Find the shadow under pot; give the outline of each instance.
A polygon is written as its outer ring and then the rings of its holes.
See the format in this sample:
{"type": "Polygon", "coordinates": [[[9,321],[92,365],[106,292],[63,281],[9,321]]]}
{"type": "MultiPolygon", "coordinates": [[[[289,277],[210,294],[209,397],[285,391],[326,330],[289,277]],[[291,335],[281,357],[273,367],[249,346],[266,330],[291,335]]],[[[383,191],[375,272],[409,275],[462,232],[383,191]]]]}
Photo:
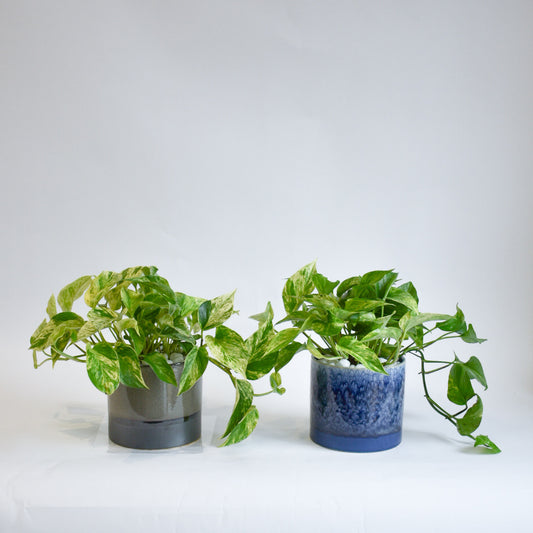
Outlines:
{"type": "MultiPolygon", "coordinates": [[[[163,449],[186,445],[199,439],[201,435],[201,378],[191,389],[178,396],[178,388],[160,380],[149,366],[142,366],[141,371],[148,389],[131,388],[121,384],[108,398],[109,437],[112,442],[122,446],[138,449],[163,449]]],[[[184,363],[171,364],[178,384],[184,367],[184,363]]]]}
{"type": "Polygon", "coordinates": [[[312,357],[311,366],[311,424],[310,437],[315,443],[331,449],[353,452],[373,452],[386,450],[397,446],[401,441],[405,376],[405,360],[386,366],[387,376],[367,369],[361,365],[342,367],[312,357]]]}

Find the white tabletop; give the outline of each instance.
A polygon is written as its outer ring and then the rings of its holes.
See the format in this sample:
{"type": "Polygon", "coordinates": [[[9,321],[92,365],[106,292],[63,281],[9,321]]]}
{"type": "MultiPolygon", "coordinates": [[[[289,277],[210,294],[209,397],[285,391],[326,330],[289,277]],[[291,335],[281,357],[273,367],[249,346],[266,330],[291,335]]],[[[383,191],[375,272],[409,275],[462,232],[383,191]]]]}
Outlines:
{"type": "Polygon", "coordinates": [[[529,503],[533,494],[530,481],[532,472],[531,448],[533,396],[516,392],[502,403],[502,398],[487,396],[484,429],[504,449],[502,454],[494,456],[477,452],[424,404],[414,372],[407,387],[403,443],[393,450],[370,454],[354,454],[332,451],[315,445],[308,438],[308,361],[299,361],[286,374],[287,395],[257,399],[262,418],[250,439],[228,448],[219,448],[217,440],[230,413],[232,392],[217,374],[208,372],[204,381],[203,435],[201,441],[185,447],[162,451],[135,451],[108,442],[106,399],[93,389],[83,373],[83,368],[72,365],[34,372],[21,353],[20,362],[1,375],[3,426],[0,444],[0,531],[8,533],[123,531],[137,532],[214,531],[326,531],[329,527],[358,532],[405,531],[528,531],[529,503]]]}

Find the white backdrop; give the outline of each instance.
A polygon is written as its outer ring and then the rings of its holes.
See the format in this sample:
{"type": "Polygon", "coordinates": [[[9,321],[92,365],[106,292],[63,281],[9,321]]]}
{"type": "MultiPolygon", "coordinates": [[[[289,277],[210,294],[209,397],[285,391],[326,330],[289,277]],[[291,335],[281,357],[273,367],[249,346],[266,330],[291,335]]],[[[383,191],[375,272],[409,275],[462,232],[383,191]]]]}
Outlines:
{"type": "MultiPolygon", "coordinates": [[[[481,336],[490,338],[483,346],[457,346],[460,356],[478,355],[484,362],[489,383],[483,429],[504,447],[520,449],[507,415],[523,408],[525,428],[530,432],[533,383],[532,333],[533,261],[533,1],[352,1],[254,0],[38,2],[0,0],[0,197],[3,361],[0,396],[16,419],[32,413],[52,418],[66,400],[104,408],[103,398],[90,385],[82,368],[32,369],[28,338],[42,318],[49,295],[80,275],[139,264],[155,264],[176,289],[209,298],[237,288],[236,306],[242,313],[231,324],[248,334],[253,325],[246,317],[261,310],[269,299],[280,314],[283,279],[315,258],[320,271],[336,280],[371,269],[396,268],[403,279],[415,281],[424,311],[453,312],[458,301],[481,336]]],[[[304,356],[286,371],[287,397],[264,399],[263,439],[280,424],[290,441],[292,425],[305,433],[307,412],[308,361],[304,356]]],[[[224,378],[210,371],[203,386],[207,411],[225,417],[233,399],[224,378]]],[[[434,418],[424,406],[414,368],[406,408],[421,405],[422,428],[434,418]]],[[[450,453],[448,442],[439,444],[438,453],[450,453]]],[[[442,421],[435,430],[452,437],[442,421]]]]}

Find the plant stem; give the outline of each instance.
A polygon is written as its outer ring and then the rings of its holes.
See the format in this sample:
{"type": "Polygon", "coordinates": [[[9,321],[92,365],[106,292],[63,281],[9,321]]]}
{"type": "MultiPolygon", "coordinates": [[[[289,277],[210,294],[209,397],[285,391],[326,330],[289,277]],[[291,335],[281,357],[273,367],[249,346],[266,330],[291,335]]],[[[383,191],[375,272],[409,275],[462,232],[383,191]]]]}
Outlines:
{"type": "Polygon", "coordinates": [[[465,406],[463,409],[451,416],[456,417],[457,417],[464,412],[467,411],[468,407],[469,406],[465,406]]]}
{"type": "Polygon", "coordinates": [[[118,341],[122,341],[123,343],[123,338],[121,333],[114,325],[112,329],[112,330],[116,336],[117,340],[118,341]]]}
{"type": "Polygon", "coordinates": [[[254,393],[254,397],[260,397],[269,395],[277,391],[274,390],[276,389],[272,389],[272,390],[262,393],[254,393]]]}
{"type": "Polygon", "coordinates": [[[39,368],[41,366],[45,363],[49,361],[53,361],[54,360],[50,357],[49,357],[45,359],[44,360],[37,364],[36,364],[35,368],[39,368]]]}
{"type": "Polygon", "coordinates": [[[78,345],[77,343],[73,343],[73,347],[74,346],[84,355],[86,354],[86,350],[85,350],[78,345]]]}
{"type": "Polygon", "coordinates": [[[426,375],[429,374],[436,372],[437,372],[446,368],[452,365],[453,363],[451,362],[432,370],[428,371],[425,372],[426,375]]]}
{"type": "MultiPolygon", "coordinates": [[[[452,362],[440,360],[431,360],[423,358],[425,363],[434,364],[439,364],[450,365],[454,363],[452,362]]],[[[416,357],[421,358],[423,357],[419,354],[415,352],[417,352],[422,351],[419,349],[415,349],[417,350],[412,350],[408,352],[403,352],[404,355],[408,353],[410,353],[416,357]]],[[[426,374],[431,372],[432,371],[427,371],[426,374]]]]}
{"type": "Polygon", "coordinates": [[[399,358],[399,357],[405,353],[403,350],[400,353],[401,346],[405,338],[406,333],[407,332],[402,330],[402,333],[399,340],[398,339],[396,349],[393,353],[387,360],[385,364],[387,365],[396,362],[399,358]]]}
{"type": "MultiPolygon", "coordinates": [[[[409,345],[402,350],[404,354],[411,350],[415,345],[418,348],[423,350],[441,340],[446,339],[460,338],[460,335],[450,335],[454,332],[448,332],[432,340],[422,344],[421,346],[417,346],[414,342],[409,345]]],[[[432,332],[435,328],[427,331],[426,334],[432,332]]]]}
{"type": "Polygon", "coordinates": [[[217,361],[209,357],[209,361],[211,362],[229,376],[234,386],[236,387],[236,378],[232,375],[231,371],[217,361]]]}
{"type": "Polygon", "coordinates": [[[432,399],[429,393],[426,380],[425,361],[424,357],[422,356],[420,357],[421,365],[421,372],[424,391],[426,399],[432,408],[453,424],[457,428],[457,423],[454,416],[449,413],[432,399]]]}
{"type": "Polygon", "coordinates": [[[52,348],[52,351],[53,350],[62,356],[62,359],[60,358],[59,360],[73,360],[73,361],[85,363],[85,359],[82,359],[83,355],[77,356],[73,356],[66,353],[56,348],[52,348]]]}

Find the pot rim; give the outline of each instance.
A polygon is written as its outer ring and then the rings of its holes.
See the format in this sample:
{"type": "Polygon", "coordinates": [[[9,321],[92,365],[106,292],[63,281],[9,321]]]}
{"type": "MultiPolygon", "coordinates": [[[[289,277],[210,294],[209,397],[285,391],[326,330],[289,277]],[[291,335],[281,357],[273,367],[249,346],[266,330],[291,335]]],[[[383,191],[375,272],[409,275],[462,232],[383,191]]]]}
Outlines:
{"type": "MultiPolygon", "coordinates": [[[[312,355],[312,359],[314,362],[326,367],[341,371],[355,371],[359,372],[364,371],[379,374],[378,372],[371,370],[367,368],[361,364],[355,365],[351,365],[347,367],[338,366],[330,363],[325,359],[319,359],[312,355]]],[[[406,359],[403,355],[399,360],[393,363],[388,365],[384,365],[385,370],[405,366],[406,362],[406,359]]]]}

